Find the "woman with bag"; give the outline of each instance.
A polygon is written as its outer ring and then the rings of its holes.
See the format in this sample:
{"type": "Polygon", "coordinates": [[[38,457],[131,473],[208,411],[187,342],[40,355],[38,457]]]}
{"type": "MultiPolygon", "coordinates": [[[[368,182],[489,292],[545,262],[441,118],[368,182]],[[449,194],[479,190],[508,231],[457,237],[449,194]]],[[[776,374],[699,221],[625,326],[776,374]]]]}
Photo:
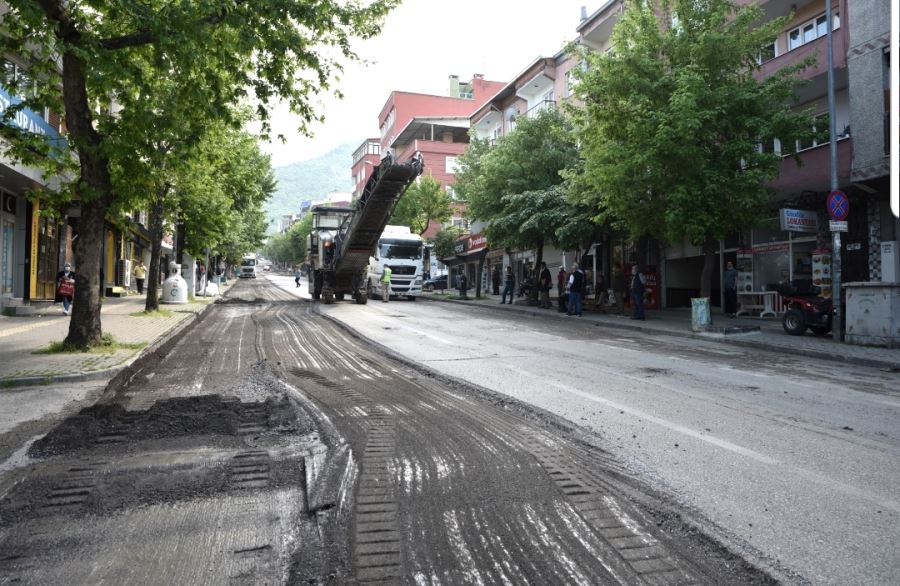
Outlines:
{"type": "Polygon", "coordinates": [[[66,263],[63,269],[58,273],[56,278],[57,288],[57,295],[62,299],[64,308],[63,315],[69,315],[74,294],[75,276],[70,264],[66,263]]]}

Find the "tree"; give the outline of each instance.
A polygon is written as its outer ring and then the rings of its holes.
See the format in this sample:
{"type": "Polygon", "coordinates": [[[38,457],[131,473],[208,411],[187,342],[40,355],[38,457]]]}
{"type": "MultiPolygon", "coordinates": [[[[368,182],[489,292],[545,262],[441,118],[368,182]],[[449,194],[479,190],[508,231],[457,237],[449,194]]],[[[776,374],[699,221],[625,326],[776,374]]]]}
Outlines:
{"type": "Polygon", "coordinates": [[[307,256],[307,238],[312,230],[313,214],[307,214],[302,220],[292,225],[286,232],[278,234],[272,237],[267,245],[265,254],[270,259],[295,265],[304,262],[307,256]]]}
{"type": "MultiPolygon", "coordinates": [[[[576,165],[579,156],[574,134],[565,116],[555,109],[539,113],[536,117],[520,119],[514,131],[501,139],[496,147],[490,148],[482,141],[474,141],[474,146],[460,158],[460,169],[455,186],[457,192],[463,194],[469,206],[468,213],[474,218],[489,222],[486,233],[490,244],[518,248],[534,248],[536,252],[536,269],[541,266],[544,243],[557,241],[556,233],[570,221],[571,207],[567,200],[562,172],[576,165]]],[[[537,287],[532,290],[532,302],[536,303],[537,287]]]]}
{"type": "Polygon", "coordinates": [[[461,237],[462,233],[461,229],[456,227],[443,228],[437,232],[434,238],[434,246],[433,250],[436,257],[442,260],[454,256],[455,254],[454,246],[456,241],[461,237]]]}
{"type": "MultiPolygon", "coordinates": [[[[230,105],[253,100],[265,136],[269,135],[268,105],[282,98],[301,119],[300,132],[307,132],[307,123],[319,119],[309,98],[330,88],[331,78],[341,68],[339,60],[357,58],[349,45],[353,37],[368,38],[378,33],[381,20],[399,0],[375,0],[362,4],[323,0],[312,8],[305,2],[231,0],[217,3],[190,0],[176,3],[123,3],[113,0],[76,3],[63,0],[13,0],[3,16],[4,32],[0,45],[5,52],[20,54],[31,66],[33,78],[42,80],[40,92],[27,106],[35,110],[47,105],[65,113],[68,146],[77,155],[78,169],[75,179],[60,191],[62,197],[74,197],[82,208],[74,256],[78,268],[74,309],[66,342],[84,348],[101,342],[99,285],[100,255],[104,222],[120,200],[112,178],[112,153],[124,143],[115,139],[136,131],[121,124],[119,100],[151,78],[187,74],[190,79],[204,78],[205,83],[186,87],[182,97],[206,113],[218,108],[226,116],[230,105]]],[[[6,123],[3,134],[14,145],[6,151],[23,161],[30,157],[56,174],[70,157],[33,157],[28,150],[36,148],[34,138],[13,132],[6,123]]],[[[152,136],[153,128],[141,127],[142,132],[152,136]]]]}
{"type": "Polygon", "coordinates": [[[583,201],[596,207],[600,219],[607,219],[637,238],[647,235],[678,243],[684,238],[702,247],[706,254],[701,279],[701,295],[709,296],[716,244],[728,234],[756,223],[769,197],[765,183],[776,177],[782,156],[759,147],[780,136],[783,145],[810,133],[813,126],[809,114],[790,110],[798,67],[786,69],[759,81],[758,56],[784,26],[786,18],[758,25],[763,13],[757,5],[739,6],[729,0],[629,0],[613,35],[611,53],[584,52],[588,67],[578,75],[577,95],[585,106],[576,113],[577,130],[583,149],[585,179],[594,189],[583,191],[583,201]]]}
{"type": "Polygon", "coordinates": [[[430,174],[418,178],[406,191],[397,204],[389,223],[393,225],[409,226],[412,232],[422,235],[428,228],[431,221],[435,221],[442,224],[452,217],[451,198],[439,181],[430,174]]]}

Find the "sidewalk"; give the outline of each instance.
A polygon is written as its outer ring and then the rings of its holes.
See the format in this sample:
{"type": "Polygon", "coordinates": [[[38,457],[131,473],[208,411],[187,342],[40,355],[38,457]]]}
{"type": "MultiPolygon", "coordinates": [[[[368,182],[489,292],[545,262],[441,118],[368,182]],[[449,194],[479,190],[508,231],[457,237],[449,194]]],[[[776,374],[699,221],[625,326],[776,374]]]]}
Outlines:
{"type": "Polygon", "coordinates": [[[562,320],[578,320],[608,327],[644,332],[650,334],[711,340],[734,345],[885,369],[900,373],[900,349],[868,347],[835,342],[832,337],[818,337],[808,332],[803,336],[790,336],[784,332],[780,318],[756,318],[750,317],[728,318],[720,314],[713,314],[713,331],[694,334],[691,330],[691,309],[646,310],[646,321],[630,320],[629,315],[617,315],[611,307],[609,313],[585,311],[582,317],[571,317],[557,311],[554,297],[552,309],[541,309],[535,306],[528,306],[523,298],[517,298],[514,305],[499,305],[499,296],[489,295],[481,300],[468,300],[448,299],[439,295],[424,294],[421,299],[470,305],[502,311],[562,320]],[[759,327],[758,331],[740,331],[759,327]]]}
{"type": "MultiPolygon", "coordinates": [[[[29,385],[48,385],[63,382],[110,379],[145,353],[151,352],[177,332],[191,323],[212,303],[214,298],[198,298],[191,303],[179,305],[173,304],[160,305],[160,309],[168,311],[172,315],[147,317],[134,315],[144,310],[145,296],[135,295],[121,298],[104,298],[101,313],[103,334],[111,334],[116,342],[127,344],[143,344],[142,348],[127,348],[108,353],[72,353],[38,354],[34,353],[54,342],[61,342],[67,336],[70,318],[62,314],[62,304],[39,304],[37,316],[15,317],[0,316],[0,387],[5,388],[29,385]]],[[[232,281],[222,288],[223,293],[232,285],[232,281]]]]}

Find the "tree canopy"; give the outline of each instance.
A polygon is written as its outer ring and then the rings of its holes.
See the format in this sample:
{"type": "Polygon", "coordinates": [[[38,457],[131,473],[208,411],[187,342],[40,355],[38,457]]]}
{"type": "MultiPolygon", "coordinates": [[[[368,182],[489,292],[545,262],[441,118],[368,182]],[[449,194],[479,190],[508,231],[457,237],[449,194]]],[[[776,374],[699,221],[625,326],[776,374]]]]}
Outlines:
{"type": "MultiPolygon", "coordinates": [[[[488,222],[486,233],[490,244],[518,248],[534,248],[536,252],[536,265],[540,266],[545,242],[557,242],[557,231],[572,220],[571,207],[567,199],[564,183],[564,171],[578,164],[578,147],[570,125],[563,113],[555,109],[539,112],[536,116],[520,118],[515,129],[500,139],[493,149],[485,141],[475,140],[473,145],[460,159],[461,169],[457,176],[456,190],[464,194],[471,217],[488,222]]],[[[535,287],[531,296],[536,299],[537,291],[535,287]]]]}
{"type": "Polygon", "coordinates": [[[265,249],[266,256],[273,260],[293,264],[301,264],[306,261],[307,253],[307,238],[312,230],[313,214],[307,214],[304,219],[291,226],[286,232],[274,235],[269,240],[265,249]]]}
{"type": "MultiPolygon", "coordinates": [[[[763,12],[757,5],[739,6],[729,0],[628,0],[613,35],[610,53],[582,51],[588,67],[578,73],[577,94],[584,107],[573,110],[584,159],[583,181],[593,189],[582,189],[581,200],[595,207],[599,218],[609,220],[636,238],[647,235],[678,243],[685,239],[710,251],[720,238],[756,222],[768,199],[766,183],[777,176],[781,155],[759,147],[779,137],[784,145],[811,132],[813,124],[808,114],[791,110],[797,68],[787,68],[760,80],[758,56],[784,26],[784,18],[759,24],[763,12]]],[[[708,296],[711,265],[704,269],[701,291],[708,296]]]]}
{"type": "Polygon", "coordinates": [[[412,232],[423,235],[432,220],[442,224],[452,217],[451,198],[440,182],[430,174],[420,177],[408,188],[397,204],[389,223],[393,225],[408,226],[412,232]]]}
{"type": "Polygon", "coordinates": [[[156,128],[147,116],[129,119],[127,113],[139,107],[140,96],[154,92],[159,79],[172,79],[178,86],[180,120],[223,121],[234,124],[233,105],[247,104],[254,108],[265,136],[270,135],[269,104],[283,100],[299,117],[299,132],[307,132],[309,122],[322,118],[313,105],[316,94],[332,91],[332,82],[340,74],[342,60],[357,58],[350,45],[354,37],[367,38],[379,33],[381,20],[400,0],[373,0],[363,3],[322,0],[314,4],[276,0],[207,2],[200,0],[155,3],[106,0],[79,3],[62,0],[11,0],[4,16],[0,46],[5,54],[15,54],[29,66],[31,78],[40,80],[22,106],[41,112],[45,106],[65,115],[68,143],[53,148],[70,148],[75,157],[51,152],[39,139],[16,130],[7,119],[0,129],[7,140],[5,150],[20,161],[40,166],[63,181],[60,198],[73,198],[82,207],[75,250],[77,272],[74,310],[66,343],[86,347],[101,342],[99,281],[103,226],[110,212],[115,214],[124,200],[113,179],[116,151],[155,138],[156,128]],[[60,172],[72,168],[71,182],[60,172]]]}

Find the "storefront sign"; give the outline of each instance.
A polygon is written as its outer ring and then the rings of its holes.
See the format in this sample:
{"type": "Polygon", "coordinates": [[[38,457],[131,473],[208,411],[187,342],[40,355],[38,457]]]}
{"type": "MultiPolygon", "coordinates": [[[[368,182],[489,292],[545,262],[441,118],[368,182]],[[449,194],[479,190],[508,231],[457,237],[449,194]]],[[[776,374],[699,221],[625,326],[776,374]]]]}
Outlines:
{"type": "Polygon", "coordinates": [[[816,212],[803,210],[797,210],[784,208],[780,210],[780,221],[782,230],[792,232],[812,232],[814,233],[818,231],[818,220],[816,212]]]}
{"type": "Polygon", "coordinates": [[[464,240],[459,240],[455,242],[454,247],[454,253],[457,255],[461,255],[465,254],[466,250],[466,239],[462,239],[464,240]]]}
{"type": "Polygon", "coordinates": [[[752,252],[755,254],[777,252],[783,252],[789,250],[789,243],[784,242],[782,243],[777,243],[760,245],[756,245],[752,247],[752,252]]]}
{"type": "Polygon", "coordinates": [[[482,234],[477,234],[471,235],[466,239],[466,252],[469,254],[483,250],[487,247],[487,242],[486,237],[482,234]]]}
{"type": "MultiPolygon", "coordinates": [[[[37,114],[29,109],[23,108],[10,117],[10,121],[12,125],[31,133],[46,137],[49,142],[60,150],[66,147],[67,141],[60,135],[58,131],[37,114]]],[[[4,90],[0,88],[0,116],[10,107],[21,103],[21,99],[15,96],[12,96],[4,90]]]]}

